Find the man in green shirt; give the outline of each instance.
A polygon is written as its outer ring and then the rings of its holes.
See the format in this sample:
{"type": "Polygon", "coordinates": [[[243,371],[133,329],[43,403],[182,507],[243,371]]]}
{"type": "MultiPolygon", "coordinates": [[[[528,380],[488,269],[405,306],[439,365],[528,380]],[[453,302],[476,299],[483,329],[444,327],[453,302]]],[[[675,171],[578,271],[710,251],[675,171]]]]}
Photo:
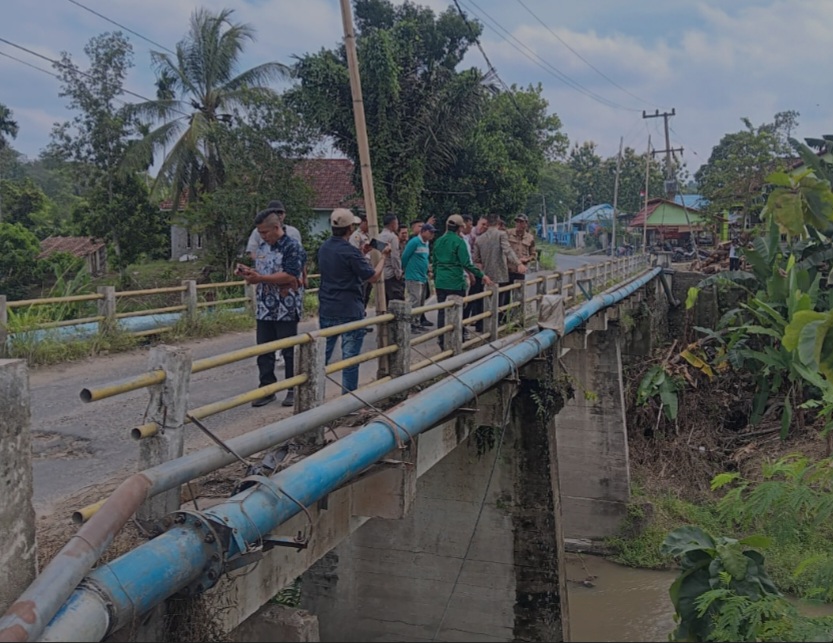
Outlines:
{"type": "MultiPolygon", "coordinates": [[[[465,296],[467,285],[466,271],[480,277],[487,286],[492,285],[493,281],[472,263],[466,242],[460,234],[464,227],[464,222],[462,216],[456,214],[450,216],[446,222],[446,233],[434,242],[432,262],[436,293],[438,303],[445,301],[450,295],[465,296]]],[[[438,328],[445,325],[445,309],[439,309],[438,314],[438,328]]],[[[439,339],[440,347],[444,349],[444,336],[440,335],[439,339]]]]}

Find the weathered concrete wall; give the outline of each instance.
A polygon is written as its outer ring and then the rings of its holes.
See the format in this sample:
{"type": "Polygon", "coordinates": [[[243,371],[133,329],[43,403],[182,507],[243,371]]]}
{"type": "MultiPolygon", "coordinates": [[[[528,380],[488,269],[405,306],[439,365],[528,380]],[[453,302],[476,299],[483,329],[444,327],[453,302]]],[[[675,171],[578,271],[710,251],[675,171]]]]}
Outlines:
{"type": "Polygon", "coordinates": [[[560,361],[567,375],[574,383],[575,395],[556,416],[558,461],[565,537],[571,539],[601,539],[617,532],[627,511],[630,478],[620,345],[621,341],[617,325],[611,324],[608,331],[594,331],[586,337],[587,348],[572,348],[560,361]]]}
{"type": "Polygon", "coordinates": [[[376,520],[369,522],[302,577],[302,606],[319,617],[321,641],[459,641],[564,640],[567,610],[562,546],[559,537],[557,468],[551,457],[555,442],[553,422],[542,430],[535,417],[535,407],[523,386],[521,399],[513,406],[513,418],[505,429],[483,426],[417,481],[417,496],[411,513],[402,520],[376,520]]]}
{"type": "MultiPolygon", "coordinates": [[[[664,343],[669,336],[674,336],[673,331],[669,326],[669,313],[670,305],[662,287],[661,282],[657,279],[643,288],[629,305],[623,306],[623,312],[619,321],[621,337],[621,352],[624,366],[641,361],[645,357],[651,354],[653,350],[664,343]]],[[[674,278],[670,275],[665,277],[672,283],[674,278]]]]}
{"type": "Polygon", "coordinates": [[[34,579],[36,571],[35,517],[32,502],[32,490],[31,443],[28,369],[24,360],[0,359],[0,465],[0,559],[0,567],[5,571],[0,586],[0,615],[10,606],[34,579]]]}

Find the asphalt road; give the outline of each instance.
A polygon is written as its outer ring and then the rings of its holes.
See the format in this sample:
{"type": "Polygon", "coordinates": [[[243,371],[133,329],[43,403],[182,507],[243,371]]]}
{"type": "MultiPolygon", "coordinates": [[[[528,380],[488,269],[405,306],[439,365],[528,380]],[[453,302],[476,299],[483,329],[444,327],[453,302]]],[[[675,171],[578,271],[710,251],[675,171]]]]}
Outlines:
{"type": "MultiPolygon", "coordinates": [[[[142,423],[149,396],[145,389],[86,404],[80,400],[79,393],[84,388],[97,388],[147,371],[149,348],[143,348],[124,353],[96,357],[81,361],[31,369],[30,383],[34,456],[34,500],[39,513],[48,512],[62,498],[114,476],[126,477],[137,470],[139,444],[129,437],[129,430],[142,423]]],[[[257,387],[257,369],[254,357],[249,359],[192,375],[189,407],[192,408],[242,393],[257,387]]],[[[288,416],[292,411],[273,403],[264,407],[254,408],[246,405],[206,419],[205,424],[222,438],[226,439],[288,416]]],[[[225,334],[212,338],[189,341],[181,344],[191,351],[194,360],[250,346],[255,343],[254,331],[225,334]]],[[[589,262],[605,261],[606,257],[557,255],[558,270],[568,270],[589,262]]],[[[186,450],[200,448],[210,443],[196,428],[189,426],[186,435],[186,450]]],[[[365,384],[376,377],[376,362],[369,362],[360,366],[360,381],[365,384]]],[[[375,333],[367,335],[364,350],[375,348],[375,333]]],[[[438,350],[435,342],[429,342],[419,348],[432,354],[438,350]]],[[[307,331],[317,328],[316,319],[301,324],[301,330],[307,331]]],[[[338,386],[328,382],[328,397],[338,395],[338,386]]],[[[278,377],[282,377],[282,367],[278,366],[278,377]]],[[[415,362],[424,359],[415,355],[415,362]]]]}

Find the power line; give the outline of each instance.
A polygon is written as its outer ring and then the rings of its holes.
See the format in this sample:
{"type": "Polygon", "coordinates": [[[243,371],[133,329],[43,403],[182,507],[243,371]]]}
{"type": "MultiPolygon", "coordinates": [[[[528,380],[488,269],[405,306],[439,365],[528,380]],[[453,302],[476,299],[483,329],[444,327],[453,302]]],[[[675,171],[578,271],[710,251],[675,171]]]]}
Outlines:
{"type": "Polygon", "coordinates": [[[570,51],[574,54],[581,60],[614,86],[641,102],[648,104],[655,107],[660,107],[636,95],[617,83],[611,78],[605,74],[586,59],[577,51],[570,46],[567,42],[556,33],[537,15],[521,0],[516,1],[552,35],[570,51]]]}
{"type": "Polygon", "coordinates": [[[0,50],[0,55],[4,56],[10,59],[32,68],[42,72],[60,80],[60,77],[52,72],[32,64],[28,62],[0,50]]]}
{"type": "Polygon", "coordinates": [[[121,24],[94,10],[75,0],[67,0],[71,3],[101,18],[106,21],[111,23],[128,32],[174,55],[178,55],[174,51],[164,46],[121,24]]]}
{"type": "Polygon", "coordinates": [[[640,110],[624,106],[602,96],[590,90],[571,78],[551,63],[544,59],[512,34],[487,12],[472,0],[467,1],[492,24],[488,25],[500,35],[503,40],[545,71],[557,79],[590,98],[608,107],[628,111],[639,112],[640,110]],[[523,49],[531,53],[535,58],[526,53],[523,49]],[[512,41],[519,43],[520,47],[512,41]],[[500,32],[507,34],[502,36],[500,32]],[[506,36],[512,39],[508,40],[506,36]]]}
{"type": "MultiPolygon", "coordinates": [[[[59,67],[67,67],[65,63],[58,61],[1,37],[0,42],[7,44],[20,50],[47,61],[59,67]]],[[[121,93],[137,97],[146,102],[155,102],[155,101],[132,91],[122,88],[121,93]]],[[[178,113],[190,119],[191,115],[174,107],[169,107],[170,110],[178,113]]],[[[91,75],[79,69],[73,65],[74,71],[88,78],[94,79],[91,75]]]]}

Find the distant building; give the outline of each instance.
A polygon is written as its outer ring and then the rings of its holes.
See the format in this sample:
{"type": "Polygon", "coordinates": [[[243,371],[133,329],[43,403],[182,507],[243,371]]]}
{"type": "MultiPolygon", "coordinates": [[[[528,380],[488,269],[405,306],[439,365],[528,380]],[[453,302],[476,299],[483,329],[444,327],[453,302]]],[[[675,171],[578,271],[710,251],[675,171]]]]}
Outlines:
{"type": "Polygon", "coordinates": [[[43,259],[60,252],[68,253],[84,260],[87,271],[93,276],[98,276],[106,272],[106,245],[103,241],[99,241],[92,237],[71,237],[51,236],[40,242],[41,251],[36,258],[43,259]]]}
{"type": "MultiPolygon", "coordinates": [[[[353,185],[353,163],[348,159],[302,159],[296,165],[294,171],[296,176],[304,180],[312,190],[312,208],[315,215],[310,226],[310,233],[314,235],[330,231],[329,217],[333,210],[340,207],[359,208],[363,206],[363,201],[356,196],[356,191],[353,185]]],[[[183,261],[201,256],[205,246],[202,234],[192,232],[183,226],[175,224],[171,226],[171,259],[183,261]]],[[[174,208],[171,200],[166,200],[159,204],[161,210],[170,211],[174,208]]],[[[187,205],[187,199],[184,194],[180,199],[178,210],[184,210],[187,205]]],[[[287,223],[292,224],[292,213],[288,212],[287,223]]],[[[277,193],[273,198],[282,198],[277,193]]]]}
{"type": "MultiPolygon", "coordinates": [[[[645,226],[649,245],[663,240],[682,239],[689,237],[691,233],[703,230],[705,226],[705,221],[700,211],[682,203],[656,198],[648,201],[647,207],[639,211],[630,222],[631,231],[640,232],[645,226]]],[[[688,197],[697,195],[684,195],[688,197]]]]}

